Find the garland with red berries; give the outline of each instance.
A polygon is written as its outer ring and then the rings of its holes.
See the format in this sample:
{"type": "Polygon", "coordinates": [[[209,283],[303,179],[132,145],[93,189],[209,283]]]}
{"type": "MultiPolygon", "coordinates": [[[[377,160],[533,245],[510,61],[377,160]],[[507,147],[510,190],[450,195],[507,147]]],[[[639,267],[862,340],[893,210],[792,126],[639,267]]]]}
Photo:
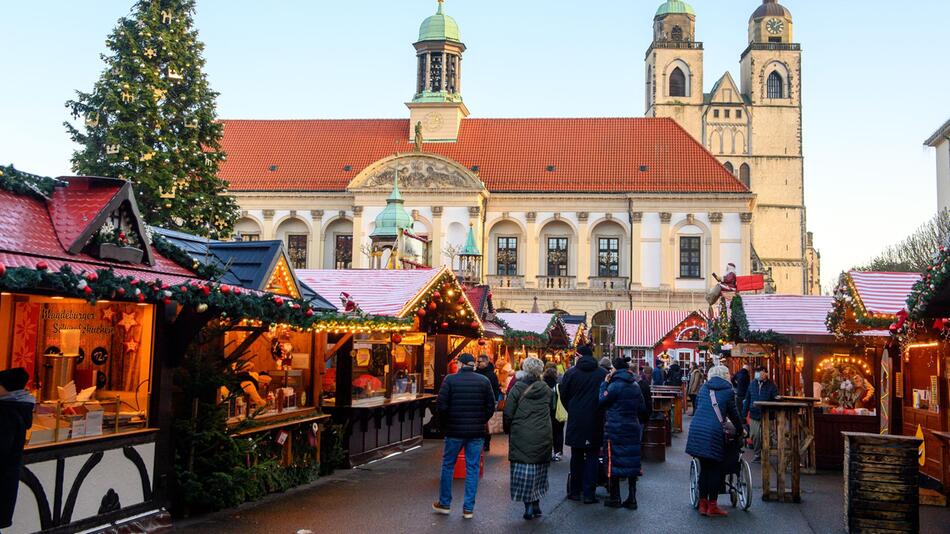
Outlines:
{"type": "Polygon", "coordinates": [[[940,246],[937,257],[932,265],[928,266],[926,271],[922,273],[922,278],[913,287],[907,301],[907,308],[910,320],[916,321],[929,317],[927,308],[931,302],[946,286],[950,279],[950,249],[940,246]]]}

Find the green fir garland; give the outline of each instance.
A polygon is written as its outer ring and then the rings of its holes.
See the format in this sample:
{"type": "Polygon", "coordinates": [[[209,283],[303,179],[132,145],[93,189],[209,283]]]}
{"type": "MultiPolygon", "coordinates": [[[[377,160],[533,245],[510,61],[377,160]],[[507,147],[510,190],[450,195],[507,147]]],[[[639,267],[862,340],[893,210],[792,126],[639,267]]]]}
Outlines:
{"type": "Polygon", "coordinates": [[[53,178],[26,173],[18,170],[12,164],[7,166],[0,166],[0,189],[19,195],[28,196],[45,201],[51,197],[56,187],[62,187],[67,185],[66,182],[53,178]]]}
{"type": "Polygon", "coordinates": [[[907,301],[908,316],[911,321],[918,321],[929,317],[928,312],[928,307],[933,299],[943,290],[950,279],[950,250],[940,246],[936,260],[922,274],[922,278],[913,287],[907,301]]]}

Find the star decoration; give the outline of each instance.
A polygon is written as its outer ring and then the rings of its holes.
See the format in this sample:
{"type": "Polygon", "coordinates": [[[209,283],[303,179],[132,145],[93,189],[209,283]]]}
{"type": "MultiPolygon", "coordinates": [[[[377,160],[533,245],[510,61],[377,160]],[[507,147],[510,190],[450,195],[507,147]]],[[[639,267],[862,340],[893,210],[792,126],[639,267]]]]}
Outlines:
{"type": "Polygon", "coordinates": [[[159,89],[155,88],[157,89],[153,89],[153,96],[156,101],[160,100],[166,96],[167,92],[166,90],[159,89]]]}
{"type": "Polygon", "coordinates": [[[117,325],[123,327],[127,333],[130,329],[138,324],[135,318],[135,313],[126,313],[122,312],[122,320],[117,323],[117,325]]]}
{"type": "Polygon", "coordinates": [[[108,321],[112,321],[114,318],[114,310],[110,307],[102,310],[102,320],[108,321]]]}
{"type": "Polygon", "coordinates": [[[139,342],[134,339],[130,338],[124,342],[125,352],[135,352],[139,346],[139,342]]]}
{"type": "Polygon", "coordinates": [[[154,58],[157,54],[154,48],[147,48],[144,53],[145,56],[149,58],[154,58]]]}
{"type": "Polygon", "coordinates": [[[140,157],[140,161],[149,161],[154,158],[154,154],[153,152],[149,152],[144,154],[140,157]]]}

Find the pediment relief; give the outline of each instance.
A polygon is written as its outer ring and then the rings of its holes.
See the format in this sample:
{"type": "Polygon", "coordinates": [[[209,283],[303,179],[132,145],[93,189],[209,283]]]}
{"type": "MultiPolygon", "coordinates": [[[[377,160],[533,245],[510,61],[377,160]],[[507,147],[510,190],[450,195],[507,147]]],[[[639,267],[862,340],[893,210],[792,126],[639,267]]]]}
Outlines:
{"type": "Polygon", "coordinates": [[[435,190],[454,191],[483,191],[485,187],[482,181],[473,173],[453,160],[436,155],[415,153],[394,156],[381,160],[364,169],[348,186],[348,190],[373,191],[387,192],[391,190],[395,173],[398,171],[399,179],[398,185],[402,192],[426,192],[435,190]]]}

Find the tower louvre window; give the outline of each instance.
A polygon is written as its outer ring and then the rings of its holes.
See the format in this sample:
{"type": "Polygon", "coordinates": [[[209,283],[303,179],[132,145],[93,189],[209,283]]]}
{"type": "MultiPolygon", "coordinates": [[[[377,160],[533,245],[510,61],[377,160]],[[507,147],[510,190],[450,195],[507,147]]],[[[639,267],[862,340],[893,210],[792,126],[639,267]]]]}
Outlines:
{"type": "Polygon", "coordinates": [[[767,97],[770,99],[779,99],[786,98],[784,87],[784,81],[781,75],[777,71],[773,71],[768,77],[767,82],[767,97]]]}
{"type": "Polygon", "coordinates": [[[452,55],[446,55],[447,62],[446,67],[446,90],[450,93],[457,93],[456,80],[458,61],[458,56],[452,55]]]}
{"type": "Polygon", "coordinates": [[[686,77],[681,68],[679,67],[675,67],[670,76],[669,87],[669,92],[671,97],[683,97],[687,96],[686,89],[686,77]]]}
{"type": "Polygon", "coordinates": [[[679,26],[674,26],[671,31],[671,39],[674,41],[683,41],[683,29],[679,26]]]}
{"type": "Polygon", "coordinates": [[[429,84],[431,92],[441,92],[443,89],[443,54],[440,52],[434,52],[430,54],[430,63],[429,70],[430,84],[429,84]]]}
{"type": "Polygon", "coordinates": [[[417,92],[417,93],[421,93],[425,91],[426,81],[426,54],[422,54],[418,56],[417,92]]]}

